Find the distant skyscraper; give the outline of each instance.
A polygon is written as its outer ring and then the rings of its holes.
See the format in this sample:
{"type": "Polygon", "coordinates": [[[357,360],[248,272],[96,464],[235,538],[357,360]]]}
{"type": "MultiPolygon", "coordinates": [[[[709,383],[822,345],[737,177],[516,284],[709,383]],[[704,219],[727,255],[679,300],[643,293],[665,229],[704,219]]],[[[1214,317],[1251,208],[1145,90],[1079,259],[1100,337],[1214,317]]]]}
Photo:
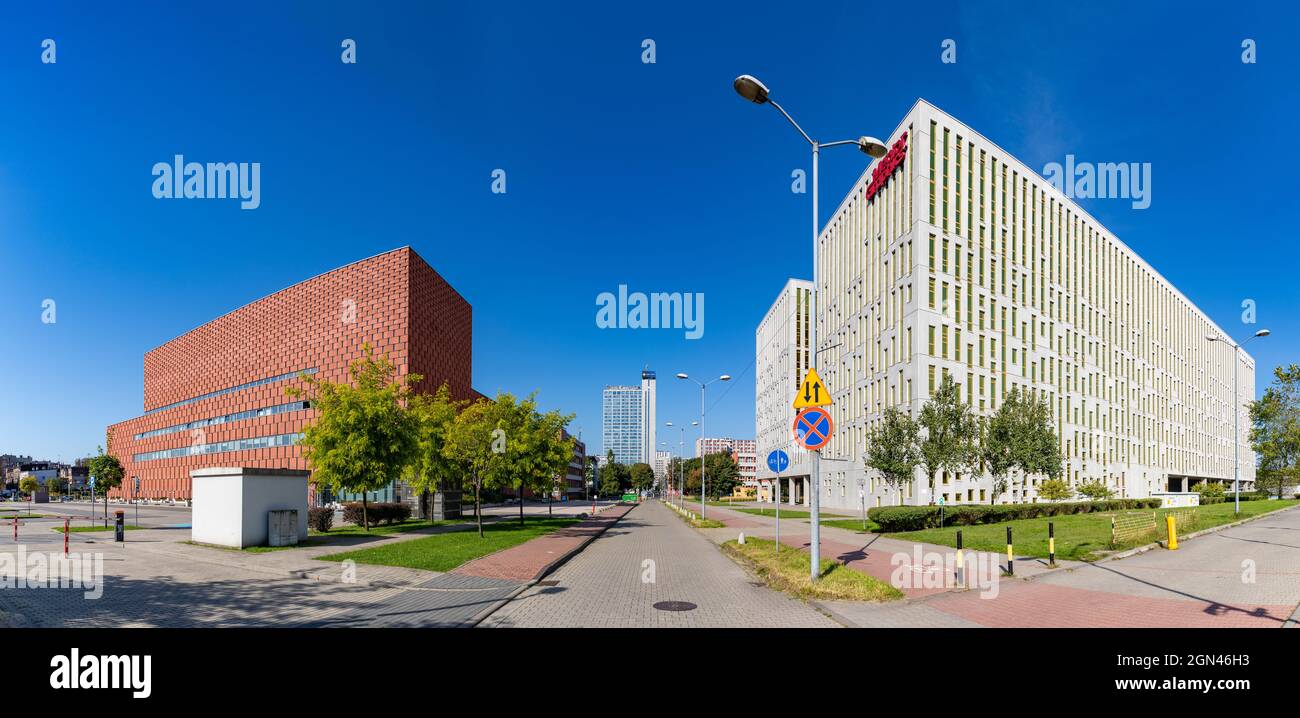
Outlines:
{"type": "Polygon", "coordinates": [[[656,376],[654,371],[646,370],[642,372],[641,386],[624,385],[606,386],[603,392],[602,410],[603,452],[613,450],[616,461],[623,464],[646,463],[653,467],[655,463],[657,447],[655,425],[656,420],[655,399],[656,376]]]}

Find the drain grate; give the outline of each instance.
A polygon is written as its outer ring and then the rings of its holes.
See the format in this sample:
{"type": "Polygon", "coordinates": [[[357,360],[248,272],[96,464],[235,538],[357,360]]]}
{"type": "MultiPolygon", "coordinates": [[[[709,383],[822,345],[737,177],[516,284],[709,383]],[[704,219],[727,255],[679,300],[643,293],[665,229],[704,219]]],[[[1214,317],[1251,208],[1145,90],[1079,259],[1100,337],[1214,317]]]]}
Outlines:
{"type": "Polygon", "coordinates": [[[558,585],[559,581],[557,580],[545,580],[541,581],[538,581],[536,585],[544,587],[553,587],[558,585]]]}
{"type": "Polygon", "coordinates": [[[678,612],[694,610],[698,607],[696,604],[684,601],[663,601],[653,604],[654,608],[660,610],[678,612]]]}

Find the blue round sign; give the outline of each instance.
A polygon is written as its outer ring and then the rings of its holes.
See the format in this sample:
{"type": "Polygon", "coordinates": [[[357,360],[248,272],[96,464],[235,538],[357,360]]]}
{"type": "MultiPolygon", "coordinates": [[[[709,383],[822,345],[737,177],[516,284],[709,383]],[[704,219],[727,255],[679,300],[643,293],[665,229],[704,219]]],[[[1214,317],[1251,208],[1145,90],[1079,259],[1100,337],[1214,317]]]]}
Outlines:
{"type": "Polygon", "coordinates": [[[767,458],[767,463],[770,469],[775,473],[779,473],[785,470],[789,465],[789,456],[783,451],[778,449],[771,452],[767,458]]]}

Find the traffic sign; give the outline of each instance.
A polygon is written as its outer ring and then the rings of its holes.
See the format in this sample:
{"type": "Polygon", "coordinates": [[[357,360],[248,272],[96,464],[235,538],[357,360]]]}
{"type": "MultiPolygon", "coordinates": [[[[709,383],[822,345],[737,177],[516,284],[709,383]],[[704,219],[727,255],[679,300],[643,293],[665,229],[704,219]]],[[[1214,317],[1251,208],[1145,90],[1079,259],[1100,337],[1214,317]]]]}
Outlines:
{"type": "Polygon", "coordinates": [[[819,450],[825,447],[834,432],[833,422],[828,412],[820,407],[814,406],[801,410],[796,417],[793,427],[796,441],[805,448],[811,450],[819,450]]]}
{"type": "Polygon", "coordinates": [[[767,464],[772,471],[778,474],[788,468],[789,464],[789,456],[783,451],[778,449],[770,452],[767,458],[767,464]]]}
{"type": "Polygon", "coordinates": [[[92,476],[89,477],[89,485],[92,489],[94,487],[96,482],[96,477],[92,476]]]}
{"type": "Polygon", "coordinates": [[[792,406],[796,409],[801,409],[816,406],[829,406],[833,404],[828,390],[820,378],[815,369],[810,368],[797,392],[792,406]]]}

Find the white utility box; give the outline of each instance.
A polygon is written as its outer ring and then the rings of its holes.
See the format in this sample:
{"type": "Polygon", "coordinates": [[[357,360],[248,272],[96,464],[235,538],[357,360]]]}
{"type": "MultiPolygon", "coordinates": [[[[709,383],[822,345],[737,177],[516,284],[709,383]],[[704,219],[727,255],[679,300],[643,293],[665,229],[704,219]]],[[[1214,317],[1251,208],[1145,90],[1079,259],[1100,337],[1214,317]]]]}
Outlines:
{"type": "Polygon", "coordinates": [[[190,472],[194,502],[192,514],[192,541],[237,548],[267,545],[292,545],[287,543],[270,543],[274,532],[276,541],[287,541],[286,533],[296,534],[296,542],[307,539],[307,484],[311,472],[302,470],[233,467],[195,469],[190,472]]]}

